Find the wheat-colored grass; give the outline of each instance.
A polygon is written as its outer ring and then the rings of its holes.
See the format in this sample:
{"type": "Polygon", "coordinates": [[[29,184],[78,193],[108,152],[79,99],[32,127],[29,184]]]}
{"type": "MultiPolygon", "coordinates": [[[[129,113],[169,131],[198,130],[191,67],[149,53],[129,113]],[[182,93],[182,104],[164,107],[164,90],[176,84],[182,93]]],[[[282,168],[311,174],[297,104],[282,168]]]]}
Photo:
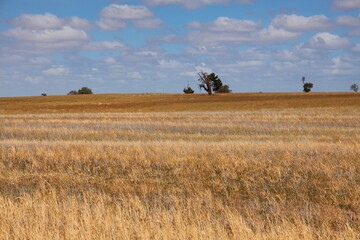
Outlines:
{"type": "Polygon", "coordinates": [[[288,107],[253,109],[241,111],[199,111],[138,113],[6,114],[0,115],[0,239],[339,239],[358,239],[360,235],[360,110],[357,105],[345,104],[340,109],[338,105],[325,107],[321,104],[310,108],[288,107]]]}
{"type": "Polygon", "coordinates": [[[360,106],[360,94],[354,93],[251,93],[232,93],[230,94],[217,94],[209,96],[206,94],[108,94],[86,95],[24,97],[10,98],[0,98],[0,114],[20,114],[24,113],[28,114],[39,113],[108,113],[131,112],[184,112],[223,111],[237,111],[267,109],[280,110],[290,108],[302,109],[307,108],[338,108],[338,110],[345,107],[349,107],[358,111],[360,106]]]}

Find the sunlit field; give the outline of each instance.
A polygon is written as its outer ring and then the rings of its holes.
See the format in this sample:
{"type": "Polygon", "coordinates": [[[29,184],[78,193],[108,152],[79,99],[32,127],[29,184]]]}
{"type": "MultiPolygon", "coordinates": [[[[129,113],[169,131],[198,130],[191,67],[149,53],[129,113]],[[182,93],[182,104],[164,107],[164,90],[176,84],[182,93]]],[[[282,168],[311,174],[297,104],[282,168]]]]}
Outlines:
{"type": "Polygon", "coordinates": [[[181,95],[173,94],[141,94],[0,98],[0,239],[305,239],[359,239],[360,233],[360,94],[347,93],[315,94],[258,94],[181,95]]]}

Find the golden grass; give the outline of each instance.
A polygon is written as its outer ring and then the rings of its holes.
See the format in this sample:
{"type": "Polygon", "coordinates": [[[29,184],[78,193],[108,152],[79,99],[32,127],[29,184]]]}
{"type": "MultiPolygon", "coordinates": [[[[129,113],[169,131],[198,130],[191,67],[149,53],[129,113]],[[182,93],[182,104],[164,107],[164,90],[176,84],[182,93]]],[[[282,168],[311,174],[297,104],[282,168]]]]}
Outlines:
{"type": "Polygon", "coordinates": [[[206,94],[114,94],[79,95],[63,96],[0,98],[0,114],[45,113],[86,113],[109,112],[160,112],[199,111],[231,111],[248,110],[271,109],[298,108],[329,107],[341,108],[345,106],[350,107],[360,107],[360,94],[354,93],[252,93],[233,93],[231,94],[217,94],[210,96],[206,94]]]}
{"type": "MultiPolygon", "coordinates": [[[[55,108],[61,113],[53,114],[12,114],[19,112],[52,112],[46,107],[36,110],[42,103],[28,102],[28,110],[18,102],[2,111],[10,114],[0,115],[0,239],[353,239],[358,239],[360,234],[360,118],[358,94],[312,94],[298,100],[307,107],[301,107],[295,98],[297,94],[270,94],[266,97],[253,94],[244,100],[240,94],[233,96],[229,95],[218,96],[226,106],[222,111],[212,111],[214,102],[197,107],[190,101],[176,105],[176,101],[170,102],[168,112],[146,112],[143,103],[175,95],[145,95],[146,101],[138,100],[129,113],[111,113],[116,107],[104,111],[109,113],[63,113],[65,108],[55,108]],[[252,103],[246,110],[238,111],[243,101],[252,103]],[[240,105],[234,106],[225,104],[228,97],[240,105]],[[145,112],[136,113],[136,105],[145,112]],[[283,97],[289,99],[284,104],[283,97]]],[[[91,97],[86,96],[79,105],[90,106],[91,97]]],[[[103,99],[112,96],[117,99],[127,97],[119,95],[94,96],[103,99]]],[[[152,105],[153,111],[165,109],[160,105],[152,105]]],[[[69,104],[68,112],[76,111],[69,104]]],[[[118,108],[119,112],[131,109],[118,108]]],[[[209,97],[198,95],[198,99],[209,97]]]]}

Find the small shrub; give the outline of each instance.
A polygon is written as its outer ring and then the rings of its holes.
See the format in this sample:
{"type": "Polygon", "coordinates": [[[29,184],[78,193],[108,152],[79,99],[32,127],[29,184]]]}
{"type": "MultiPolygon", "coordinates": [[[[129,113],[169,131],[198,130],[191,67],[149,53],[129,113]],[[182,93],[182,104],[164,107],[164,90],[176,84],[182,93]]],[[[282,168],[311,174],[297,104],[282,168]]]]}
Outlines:
{"type": "Polygon", "coordinates": [[[216,92],[217,93],[231,93],[232,91],[229,87],[228,85],[224,85],[220,87],[216,92]]]}
{"type": "Polygon", "coordinates": [[[356,84],[352,84],[350,87],[350,89],[354,91],[354,92],[358,92],[359,88],[360,87],[356,84]]]}
{"type": "Polygon", "coordinates": [[[71,90],[67,95],[76,95],[79,93],[75,90],[71,90]]]}
{"type": "Polygon", "coordinates": [[[187,94],[193,94],[194,92],[194,90],[190,87],[185,87],[183,90],[184,93],[187,94]]]}

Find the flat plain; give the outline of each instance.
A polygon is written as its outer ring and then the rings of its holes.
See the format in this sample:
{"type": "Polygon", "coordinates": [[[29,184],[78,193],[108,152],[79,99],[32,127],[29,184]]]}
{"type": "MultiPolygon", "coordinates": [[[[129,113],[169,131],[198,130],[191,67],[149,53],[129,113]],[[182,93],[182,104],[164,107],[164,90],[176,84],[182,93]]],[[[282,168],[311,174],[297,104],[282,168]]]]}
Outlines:
{"type": "Polygon", "coordinates": [[[0,98],[0,239],[359,239],[360,233],[360,93],[256,93],[250,94],[217,94],[213,96],[176,94],[107,94],[101,95],[0,98]]]}

